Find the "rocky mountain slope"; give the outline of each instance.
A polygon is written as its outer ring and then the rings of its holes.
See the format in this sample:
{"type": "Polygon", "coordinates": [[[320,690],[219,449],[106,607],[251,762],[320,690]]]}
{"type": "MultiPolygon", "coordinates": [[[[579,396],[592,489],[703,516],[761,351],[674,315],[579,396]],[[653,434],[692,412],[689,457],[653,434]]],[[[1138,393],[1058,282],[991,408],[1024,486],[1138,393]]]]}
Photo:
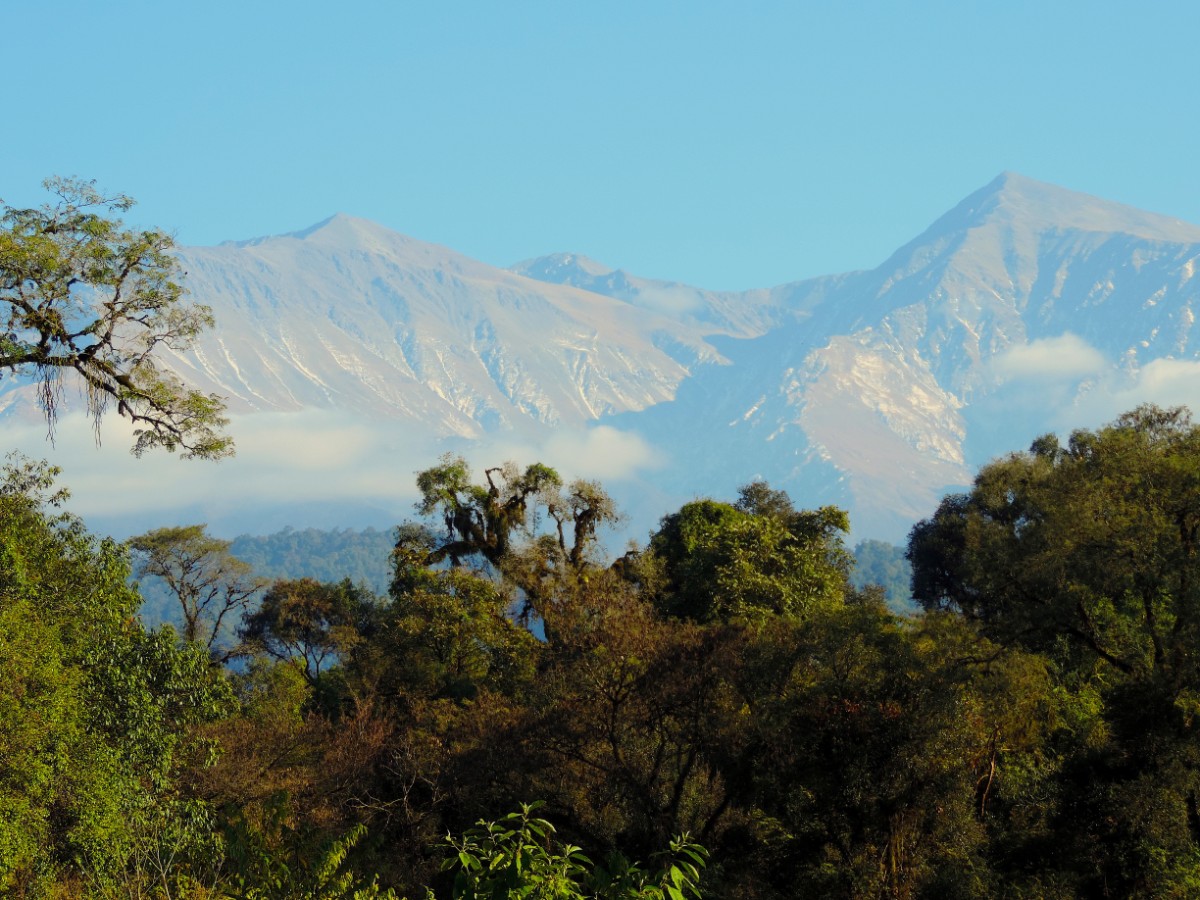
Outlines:
{"type": "Polygon", "coordinates": [[[769,294],[786,306],[788,298],[803,298],[804,317],[778,317],[763,334],[735,343],[717,343],[732,366],[700,370],[681,387],[675,401],[618,421],[665,445],[680,433],[703,435],[703,440],[676,442],[679,484],[718,484],[728,494],[731,462],[740,478],[763,476],[816,503],[823,496],[850,507],[862,531],[899,536],[915,518],[928,514],[944,491],[967,482],[977,464],[1025,444],[1037,433],[1069,424],[1095,424],[1129,404],[1188,401],[1200,348],[1192,328],[1200,287],[1193,277],[1200,250],[1200,227],[1005,173],[968,198],[874,270],[776,288],[769,294]]]}
{"type": "Polygon", "coordinates": [[[213,307],[219,327],[173,364],[195,386],[227,395],[235,413],[335,408],[366,423],[401,422],[414,434],[473,441],[499,435],[528,442],[604,424],[639,435],[658,450],[665,465],[651,477],[657,488],[685,498],[703,492],[725,497],[750,478],[764,477],[806,505],[837,503],[850,507],[857,535],[900,539],[913,520],[932,511],[942,491],[967,483],[975,466],[1047,429],[1097,423],[1138,402],[1200,402],[1200,349],[1195,328],[1200,227],[1006,173],[967,198],[875,269],[743,292],[718,292],[635,276],[574,254],[555,254],[501,270],[357,219],[339,215],[300,233],[180,251],[192,295],[213,307]]]}
{"type": "Polygon", "coordinates": [[[408,419],[434,434],[476,437],[491,431],[533,426],[574,428],[609,413],[642,409],[671,397],[691,365],[718,357],[695,325],[568,286],[548,285],[391,232],[370,222],[338,215],[308,230],[290,235],[181,251],[191,294],[214,307],[220,326],[175,363],[188,382],[229,397],[233,411],[288,410],[328,406],[368,415],[408,419]]]}

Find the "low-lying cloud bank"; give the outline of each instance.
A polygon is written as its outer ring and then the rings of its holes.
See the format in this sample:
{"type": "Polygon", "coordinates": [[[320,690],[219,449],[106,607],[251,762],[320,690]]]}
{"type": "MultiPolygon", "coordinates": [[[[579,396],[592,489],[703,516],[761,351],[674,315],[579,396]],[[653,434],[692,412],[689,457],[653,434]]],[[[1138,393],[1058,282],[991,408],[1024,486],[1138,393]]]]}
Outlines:
{"type": "Polygon", "coordinates": [[[997,354],[992,363],[993,370],[1001,380],[1032,380],[1082,377],[1099,372],[1109,364],[1103,354],[1081,338],[1071,333],[1065,333],[1061,336],[1035,340],[1023,345],[1017,345],[997,354]]]}
{"type": "Polygon", "coordinates": [[[108,415],[101,430],[102,444],[97,446],[91,423],[79,412],[61,418],[51,445],[43,423],[4,422],[2,448],[45,459],[63,468],[62,481],[73,492],[70,507],[94,528],[122,536],[162,525],[204,521],[221,534],[272,531],[284,527],[388,527],[412,515],[415,473],[432,465],[446,450],[460,451],[478,469],[511,459],[523,464],[538,460],[558,468],[565,478],[597,479],[610,486],[659,465],[660,455],[637,435],[601,425],[582,432],[558,432],[541,441],[521,441],[501,436],[461,447],[415,435],[407,424],[391,421],[372,422],[334,411],[309,410],[295,413],[264,413],[234,417],[230,430],[238,444],[236,457],[218,462],[186,461],[160,451],[137,459],[130,455],[131,430],[125,421],[108,415]]]}
{"type": "Polygon", "coordinates": [[[1065,333],[1061,336],[1032,341],[998,354],[992,362],[992,371],[1010,405],[1020,403],[1031,409],[1041,409],[1046,428],[1065,433],[1077,428],[1095,428],[1140,405],[1150,403],[1165,407],[1187,406],[1200,417],[1200,360],[1159,358],[1140,366],[1132,359],[1113,360],[1077,335],[1065,333]]]}
{"type": "MultiPolygon", "coordinates": [[[[128,452],[132,439],[128,424],[112,414],[104,420],[99,448],[90,422],[78,412],[61,419],[53,445],[47,441],[45,422],[7,418],[0,422],[0,452],[14,448],[33,458],[45,458],[63,469],[62,481],[74,494],[70,507],[94,529],[121,537],[159,526],[206,522],[219,536],[270,532],[288,527],[388,528],[414,515],[415,473],[434,464],[445,451],[462,452],[482,478],[482,468],[510,460],[522,465],[538,460],[558,469],[565,479],[598,479],[628,515],[626,527],[614,539],[643,538],[659,519],[692,496],[675,496],[662,487],[659,471],[669,463],[667,455],[632,432],[601,424],[582,431],[550,431],[539,437],[496,435],[475,443],[425,438],[405,422],[368,419],[326,409],[291,413],[262,413],[235,417],[230,429],[238,444],[237,457],[219,462],[185,461],[159,451],[136,460],[128,452]]],[[[1138,367],[1127,358],[1113,360],[1078,336],[1069,333],[1011,349],[993,360],[996,389],[967,406],[971,433],[979,432],[977,465],[987,461],[1001,441],[1006,450],[1021,450],[1039,433],[1096,427],[1143,403],[1190,406],[1200,417],[1200,360],[1159,359],[1138,367]]]]}
{"type": "Polygon", "coordinates": [[[1186,406],[1200,416],[1200,362],[1189,360],[1157,359],[1130,374],[1114,373],[1093,386],[1080,398],[1074,422],[1076,427],[1099,424],[1141,404],[1151,402],[1163,407],[1186,406]]]}

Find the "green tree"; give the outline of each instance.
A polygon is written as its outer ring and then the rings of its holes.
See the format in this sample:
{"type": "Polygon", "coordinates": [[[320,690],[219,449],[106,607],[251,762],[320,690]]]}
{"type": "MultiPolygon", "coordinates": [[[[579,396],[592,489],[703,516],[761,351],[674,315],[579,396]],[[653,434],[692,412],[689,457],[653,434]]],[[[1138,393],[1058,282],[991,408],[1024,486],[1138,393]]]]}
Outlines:
{"type": "Polygon", "coordinates": [[[619,846],[639,856],[686,830],[708,845],[721,830],[733,798],[719,765],[728,754],[738,710],[730,697],[730,677],[739,665],[737,631],[729,626],[665,620],[627,582],[610,573],[601,573],[554,619],[555,640],[544,648],[536,681],[530,686],[529,712],[521,727],[519,748],[501,750],[531,763],[521,792],[545,797],[553,809],[569,811],[572,824],[591,846],[619,846]]]}
{"type": "Polygon", "coordinates": [[[658,607],[666,614],[701,622],[774,614],[800,615],[817,606],[840,603],[846,594],[849,560],[840,536],[850,527],[845,512],[829,506],[816,511],[796,511],[786,493],[773,491],[761,481],[744,487],[735,505],[711,500],[693,501],[662,520],[659,530],[652,536],[643,569],[658,607]]]}
{"type": "Polygon", "coordinates": [[[784,896],[847,897],[988,896],[986,869],[981,863],[986,837],[975,808],[976,761],[986,750],[985,712],[973,709],[967,700],[965,667],[951,664],[962,649],[959,635],[911,634],[879,605],[853,604],[818,611],[802,620],[783,617],[764,622],[746,635],[739,655],[744,662],[731,673],[746,712],[741,740],[745,749],[726,774],[755,834],[747,877],[772,885],[784,896]]]}
{"type": "Polygon", "coordinates": [[[1037,439],[1028,453],[1011,455],[982,468],[970,493],[946,498],[933,517],[914,527],[910,540],[914,596],[928,608],[960,612],[979,632],[1003,646],[1042,654],[1060,674],[1059,690],[1080,721],[1094,724],[1078,729],[1044,795],[1055,800],[1047,813],[1056,842],[1044,857],[1084,893],[1132,896],[1186,896],[1200,890],[1200,748],[1195,716],[1200,707],[1200,431],[1184,410],[1143,406],[1094,431],[1077,430],[1063,447],[1053,435],[1037,439]]]}
{"type": "Polygon", "coordinates": [[[946,497],[934,517],[913,527],[908,555],[913,564],[914,597],[927,607],[960,611],[994,638],[1044,652],[1068,651],[1063,661],[1085,668],[1100,660],[1122,676],[1159,677],[1176,692],[1200,679],[1200,535],[1200,430],[1192,425],[1186,411],[1141,407],[1096,432],[1077,430],[1063,448],[1052,435],[1037,440],[1029,453],[1015,454],[982,468],[970,494],[946,497]]]}
{"type": "Polygon", "coordinates": [[[334,585],[306,579],[276,581],[267,589],[257,610],[245,617],[238,634],[249,648],[260,649],[279,661],[298,660],[303,666],[303,673],[309,684],[315,684],[324,669],[350,652],[370,629],[377,612],[373,597],[365,590],[356,587],[347,579],[334,585]]]}
{"type": "Polygon", "coordinates": [[[227,423],[221,398],[190,390],[160,366],[162,351],[185,349],[212,321],[209,308],[184,302],[178,261],[169,253],[174,243],[164,232],[128,230],[113,214],[126,211],[134,204],[127,196],[103,196],[91,182],[52,178],[44,184],[57,200],[34,210],[0,206],[0,370],[32,375],[38,386],[38,399],[52,433],[62,396],[64,371],[77,376],[87,397],[87,411],[97,427],[109,405],[135,425],[135,455],[154,447],[183,451],[186,457],[218,458],[233,453],[232,440],[219,431],[227,423]]]}
{"type": "Polygon", "coordinates": [[[254,576],[249,565],[229,553],[230,542],[207,535],[205,524],[159,528],[130,539],[129,543],[134,553],[136,577],[161,579],[178,602],[184,640],[199,643],[218,661],[229,660],[237,651],[231,640],[234,626],[264,586],[262,580],[254,576]]]}
{"type": "Polygon", "coordinates": [[[509,614],[514,599],[507,585],[461,568],[433,568],[423,565],[425,541],[414,544],[402,539],[394,558],[396,567],[390,603],[381,614],[384,624],[370,648],[391,682],[403,686],[402,692],[414,696],[432,696],[464,699],[473,697],[482,689],[509,689],[530,676],[537,642],[528,630],[515,623],[509,614]]]}
{"type": "Polygon", "coordinates": [[[0,486],[0,715],[5,724],[0,740],[0,893],[37,896],[55,882],[86,883],[119,896],[152,877],[169,886],[186,876],[181,868],[148,873],[166,859],[188,860],[198,868],[214,865],[220,854],[205,805],[179,795],[176,778],[186,761],[204,750],[192,740],[191,727],[224,714],[231,698],[227,685],[196,646],[180,646],[171,630],[144,632],[135,618],[140,599],[128,585],[129,563],[124,546],[90,535],[76,518],[53,510],[66,496],[53,488],[54,468],[19,461],[10,463],[0,486]]]}

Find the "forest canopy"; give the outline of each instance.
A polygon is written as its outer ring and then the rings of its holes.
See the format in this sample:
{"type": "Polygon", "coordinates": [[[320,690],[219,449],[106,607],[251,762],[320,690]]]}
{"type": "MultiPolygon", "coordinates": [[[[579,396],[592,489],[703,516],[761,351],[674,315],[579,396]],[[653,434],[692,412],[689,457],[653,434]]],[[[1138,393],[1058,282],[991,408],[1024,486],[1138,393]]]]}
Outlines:
{"type": "MultiPolygon", "coordinates": [[[[230,548],[197,525],[158,530],[122,544],[88,533],[46,465],[10,459],[0,489],[0,894],[28,897],[355,898],[439,896],[845,898],[1192,896],[1200,892],[1199,618],[1200,432],[1184,410],[1141,407],[1098,429],[1046,438],[982,468],[969,491],[949,496],[912,531],[907,552],[918,611],[902,617],[887,609],[881,585],[854,584],[843,511],[798,509],[787,494],[758,481],[729,499],[699,498],[662,518],[644,546],[610,559],[600,539],[618,512],[599,483],[567,481],[545,465],[502,464],[479,471],[449,455],[418,475],[418,516],[399,525],[390,543],[390,583],[380,592],[350,577],[254,576],[230,548]],[[186,628],[144,626],[132,568],[167,581],[186,628]]],[[[871,548],[881,567],[896,564],[887,548],[871,548]]]]}

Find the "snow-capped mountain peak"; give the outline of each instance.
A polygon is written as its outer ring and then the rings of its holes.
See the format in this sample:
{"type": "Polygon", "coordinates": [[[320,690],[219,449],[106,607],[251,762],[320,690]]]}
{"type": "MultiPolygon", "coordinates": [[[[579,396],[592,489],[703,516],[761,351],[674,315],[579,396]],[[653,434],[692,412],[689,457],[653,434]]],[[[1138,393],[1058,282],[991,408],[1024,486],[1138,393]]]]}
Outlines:
{"type": "MultiPolygon", "coordinates": [[[[233,412],[331,408],[370,423],[400,421],[414,434],[474,439],[497,434],[528,442],[604,422],[640,433],[670,462],[655,480],[660,489],[727,496],[751,478],[766,478],[805,505],[833,502],[849,507],[861,533],[898,538],[916,517],[930,513],[943,490],[967,482],[974,466],[1074,417],[1089,425],[1145,400],[1200,402],[1200,345],[1193,327],[1200,302],[1200,227],[1005,172],[953,208],[874,269],[744,292],[720,292],[634,275],[574,253],[553,254],[501,269],[343,213],[291,234],[179,251],[192,296],[213,308],[218,327],[171,363],[193,385],[228,397],[233,412]]],[[[19,383],[9,380],[0,410],[20,407],[19,383]]]]}

